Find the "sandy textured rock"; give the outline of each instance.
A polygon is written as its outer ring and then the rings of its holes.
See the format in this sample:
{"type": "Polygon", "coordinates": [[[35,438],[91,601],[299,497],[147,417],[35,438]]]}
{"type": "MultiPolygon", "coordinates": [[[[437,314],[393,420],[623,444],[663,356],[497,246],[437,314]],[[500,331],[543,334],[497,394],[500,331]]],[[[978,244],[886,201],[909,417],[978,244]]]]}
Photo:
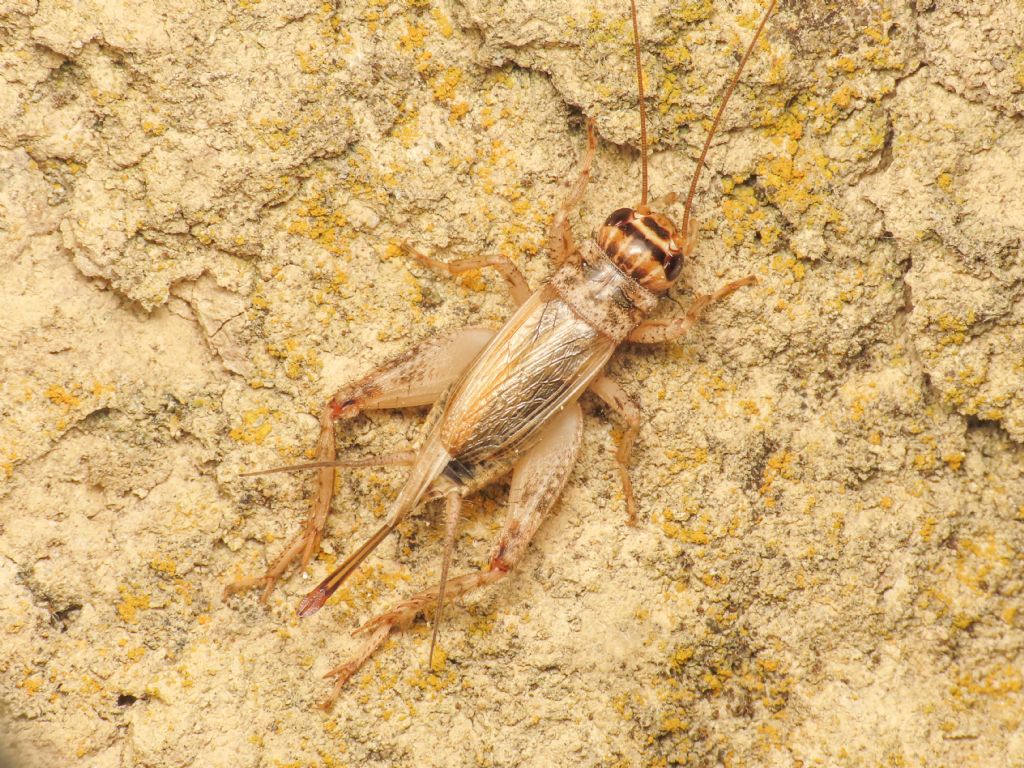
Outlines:
{"type": "MultiPolygon", "coordinates": [[[[406,239],[449,257],[506,252],[538,286],[549,272],[544,232],[579,162],[585,117],[596,118],[602,141],[576,228],[580,237],[638,194],[638,130],[627,9],[623,2],[303,2],[15,2],[0,2],[0,629],[0,741],[22,766],[733,766],[1024,765],[1024,4],[955,0],[783,3],[732,101],[697,197],[702,240],[677,302],[752,271],[761,283],[730,298],[681,344],[623,351],[610,368],[646,413],[633,471],[643,520],[628,529],[612,457],[616,430],[590,400],[582,456],[561,502],[518,573],[451,613],[444,630],[445,669],[427,671],[424,627],[399,635],[356,678],[327,716],[312,707],[327,688],[319,676],[356,647],[348,632],[392,600],[436,579],[440,545],[433,507],[404,526],[328,609],[301,623],[293,614],[298,597],[373,528],[401,479],[399,471],[353,471],[342,478],[322,557],[260,605],[253,594],[222,600],[227,581],[261,569],[300,525],[312,479],[296,474],[239,479],[239,472],[309,456],[320,403],[333,389],[438,328],[502,322],[510,307],[500,279],[486,273],[448,282],[401,259],[396,244],[406,239]]],[[[685,189],[715,106],[762,9],[755,2],[660,1],[640,3],[651,117],[653,194],[685,189]]],[[[363,417],[338,434],[342,450],[372,452],[416,444],[422,412],[363,417]]],[[[501,487],[469,504],[456,558],[459,570],[484,565],[506,500],[501,487]]]]}

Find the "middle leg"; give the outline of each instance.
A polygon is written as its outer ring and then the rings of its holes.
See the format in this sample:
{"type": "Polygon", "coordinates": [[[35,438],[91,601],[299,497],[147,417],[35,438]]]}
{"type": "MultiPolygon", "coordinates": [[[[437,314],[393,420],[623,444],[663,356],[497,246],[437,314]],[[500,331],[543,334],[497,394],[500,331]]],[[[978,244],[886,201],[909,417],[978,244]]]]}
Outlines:
{"type": "Polygon", "coordinates": [[[589,389],[610,407],[625,424],[626,428],[619,443],[615,458],[624,492],[628,516],[627,521],[629,525],[635,525],[637,511],[629,469],[631,453],[640,428],[641,418],[640,408],[625,392],[618,383],[603,374],[590,385],[589,389]]]}

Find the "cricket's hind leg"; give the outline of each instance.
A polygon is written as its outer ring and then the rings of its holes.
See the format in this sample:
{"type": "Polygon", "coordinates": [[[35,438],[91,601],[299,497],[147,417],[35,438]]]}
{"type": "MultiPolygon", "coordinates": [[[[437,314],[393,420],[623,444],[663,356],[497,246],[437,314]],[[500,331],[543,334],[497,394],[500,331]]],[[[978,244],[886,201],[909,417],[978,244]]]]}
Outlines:
{"type": "MultiPolygon", "coordinates": [[[[276,583],[295,561],[299,561],[299,569],[305,568],[318,550],[333,496],[337,469],[334,424],[335,420],[350,420],[365,411],[419,406],[433,404],[461,374],[494,335],[493,329],[470,327],[425,341],[384,364],[359,381],[338,391],[325,405],[320,418],[320,430],[317,442],[317,483],[304,527],[262,575],[239,579],[225,587],[225,596],[254,587],[263,586],[261,601],[265,602],[276,583]]],[[[401,463],[408,458],[405,453],[380,457],[379,464],[401,463]]],[[[364,465],[371,460],[356,460],[348,463],[364,465]]]]}
{"type": "MultiPolygon", "coordinates": [[[[520,561],[537,529],[560,495],[575,463],[582,437],[582,413],[577,402],[566,408],[547,425],[536,444],[514,464],[506,522],[491,557],[489,569],[467,574],[448,580],[444,594],[444,603],[448,604],[471,592],[500,580],[520,561]]],[[[331,693],[321,705],[325,709],[331,706],[348,680],[386,640],[392,631],[405,629],[420,615],[444,609],[437,606],[439,588],[435,587],[416,594],[362,625],[355,633],[367,637],[357,654],[345,663],[329,671],[326,676],[335,678],[335,685],[331,693]]]]}

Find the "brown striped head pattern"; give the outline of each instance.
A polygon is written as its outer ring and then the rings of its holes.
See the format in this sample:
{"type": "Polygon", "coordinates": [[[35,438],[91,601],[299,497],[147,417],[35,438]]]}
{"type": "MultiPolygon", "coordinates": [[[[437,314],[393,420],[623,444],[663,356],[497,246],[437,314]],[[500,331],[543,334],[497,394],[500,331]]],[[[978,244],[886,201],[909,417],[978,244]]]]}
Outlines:
{"type": "Polygon", "coordinates": [[[597,236],[598,245],[620,270],[635,280],[651,293],[660,294],[667,292],[679,275],[683,264],[683,246],[673,222],[663,214],[626,208],[622,208],[612,213],[599,230],[597,236]]]}

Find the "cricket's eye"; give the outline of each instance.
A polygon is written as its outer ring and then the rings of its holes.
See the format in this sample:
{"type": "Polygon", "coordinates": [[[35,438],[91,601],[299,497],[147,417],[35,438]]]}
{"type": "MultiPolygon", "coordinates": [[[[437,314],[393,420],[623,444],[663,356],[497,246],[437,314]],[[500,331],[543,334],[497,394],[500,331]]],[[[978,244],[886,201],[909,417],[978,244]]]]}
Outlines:
{"type": "Polygon", "coordinates": [[[630,208],[621,208],[612,213],[598,231],[597,242],[606,255],[624,272],[649,291],[658,294],[665,293],[679,276],[683,263],[682,249],[673,222],[661,213],[640,213],[630,208]]]}

